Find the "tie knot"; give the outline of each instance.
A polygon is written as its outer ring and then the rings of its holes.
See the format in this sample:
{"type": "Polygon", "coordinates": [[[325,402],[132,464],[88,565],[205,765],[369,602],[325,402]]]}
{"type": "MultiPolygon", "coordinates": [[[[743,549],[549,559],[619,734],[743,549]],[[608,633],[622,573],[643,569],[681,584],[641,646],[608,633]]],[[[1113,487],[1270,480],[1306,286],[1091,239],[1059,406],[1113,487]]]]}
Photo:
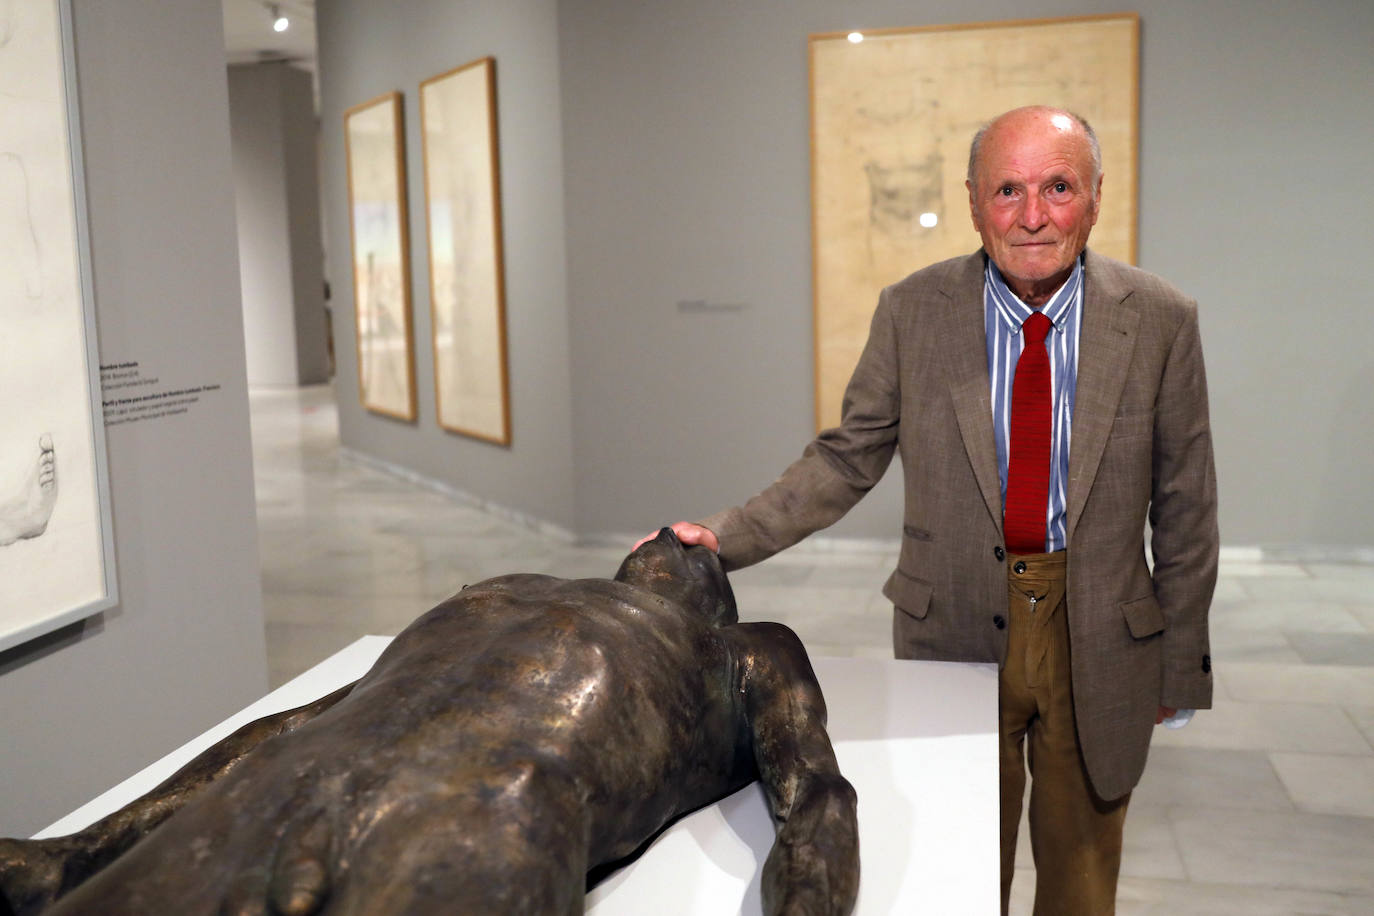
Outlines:
{"type": "Polygon", "coordinates": [[[1052,326],[1052,322],[1040,311],[1035,311],[1022,323],[1022,331],[1026,335],[1025,346],[1043,342],[1052,326]]]}

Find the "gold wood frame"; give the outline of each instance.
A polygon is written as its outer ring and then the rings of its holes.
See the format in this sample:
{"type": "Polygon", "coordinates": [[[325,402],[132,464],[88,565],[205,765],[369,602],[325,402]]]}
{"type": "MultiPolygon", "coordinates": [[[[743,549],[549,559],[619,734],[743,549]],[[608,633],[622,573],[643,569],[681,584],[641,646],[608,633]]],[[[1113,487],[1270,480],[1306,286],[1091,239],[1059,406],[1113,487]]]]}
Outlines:
{"type": "Polygon", "coordinates": [[[407,197],[404,163],[404,138],[401,93],[393,91],[349,108],[344,115],[360,403],[371,411],[413,422],[417,415],[411,299],[407,197]]]}
{"type": "Polygon", "coordinates": [[[504,446],[510,445],[511,433],[495,74],[495,60],[487,56],[425,80],[420,85],[420,96],[436,408],[439,425],[445,430],[504,446]]]}

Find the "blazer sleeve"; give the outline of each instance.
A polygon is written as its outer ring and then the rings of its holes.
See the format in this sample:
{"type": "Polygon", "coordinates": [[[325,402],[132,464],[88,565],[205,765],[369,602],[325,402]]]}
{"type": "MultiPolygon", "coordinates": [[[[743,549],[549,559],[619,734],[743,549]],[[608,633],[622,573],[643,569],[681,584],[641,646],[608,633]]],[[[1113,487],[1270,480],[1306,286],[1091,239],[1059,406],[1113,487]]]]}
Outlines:
{"type": "Polygon", "coordinates": [[[1166,360],[1156,404],[1152,460],[1151,543],[1155,595],[1168,622],[1164,632],[1164,666],[1161,705],[1179,708],[1210,708],[1212,687],[1207,616],[1217,576],[1219,541],[1217,517],[1217,490],[1204,367],[1195,302],[1188,302],[1166,360]]]}
{"type": "Polygon", "coordinates": [[[899,345],[894,321],[892,292],[890,287],[881,293],[871,324],[869,337],[843,397],[841,425],[822,431],[776,481],[742,506],[716,513],[699,522],[718,535],[722,563],[728,569],[737,569],[759,562],[838,520],[883,478],[896,446],[900,410],[899,345]]]}

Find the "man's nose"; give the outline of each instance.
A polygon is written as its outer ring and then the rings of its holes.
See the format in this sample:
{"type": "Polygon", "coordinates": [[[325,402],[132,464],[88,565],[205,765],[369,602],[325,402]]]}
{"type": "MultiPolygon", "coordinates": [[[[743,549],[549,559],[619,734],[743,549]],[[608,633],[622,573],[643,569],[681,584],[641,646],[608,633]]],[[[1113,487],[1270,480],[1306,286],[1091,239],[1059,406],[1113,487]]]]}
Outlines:
{"type": "Polygon", "coordinates": [[[1048,220],[1047,209],[1041,199],[1036,195],[1032,194],[1027,196],[1026,200],[1021,210],[1020,221],[1022,225],[1027,231],[1034,232],[1044,227],[1048,220]]]}

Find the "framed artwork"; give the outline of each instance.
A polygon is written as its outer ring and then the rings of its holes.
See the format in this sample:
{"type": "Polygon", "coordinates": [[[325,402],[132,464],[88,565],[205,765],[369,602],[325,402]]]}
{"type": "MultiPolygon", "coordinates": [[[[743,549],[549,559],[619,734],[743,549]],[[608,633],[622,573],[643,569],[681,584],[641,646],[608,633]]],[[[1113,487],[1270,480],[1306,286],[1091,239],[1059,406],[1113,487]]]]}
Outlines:
{"type": "Polygon", "coordinates": [[[366,409],[410,422],[417,417],[409,270],[409,247],[401,95],[393,91],[348,109],[344,114],[360,395],[366,409]]]}
{"type": "Polygon", "coordinates": [[[420,84],[420,93],[436,398],[439,425],[446,430],[502,445],[511,444],[494,61],[489,56],[428,79],[420,84]]]}
{"type": "Polygon", "coordinates": [[[0,247],[7,268],[0,272],[0,650],[5,650],[116,604],[117,595],[94,305],[92,293],[70,0],[0,4],[0,201],[0,247]]]}
{"type": "Polygon", "coordinates": [[[1091,244],[1095,251],[1133,263],[1135,258],[1139,19],[1135,14],[1017,21],[809,36],[816,413],[817,429],[838,424],[843,392],[867,338],[869,322],[880,290],[922,266],[977,250],[981,242],[970,221],[965,184],[969,144],[977,129],[999,113],[1024,105],[1045,104],[1066,108],[1084,117],[1098,134],[1103,156],[1103,201],[1091,244]]]}

